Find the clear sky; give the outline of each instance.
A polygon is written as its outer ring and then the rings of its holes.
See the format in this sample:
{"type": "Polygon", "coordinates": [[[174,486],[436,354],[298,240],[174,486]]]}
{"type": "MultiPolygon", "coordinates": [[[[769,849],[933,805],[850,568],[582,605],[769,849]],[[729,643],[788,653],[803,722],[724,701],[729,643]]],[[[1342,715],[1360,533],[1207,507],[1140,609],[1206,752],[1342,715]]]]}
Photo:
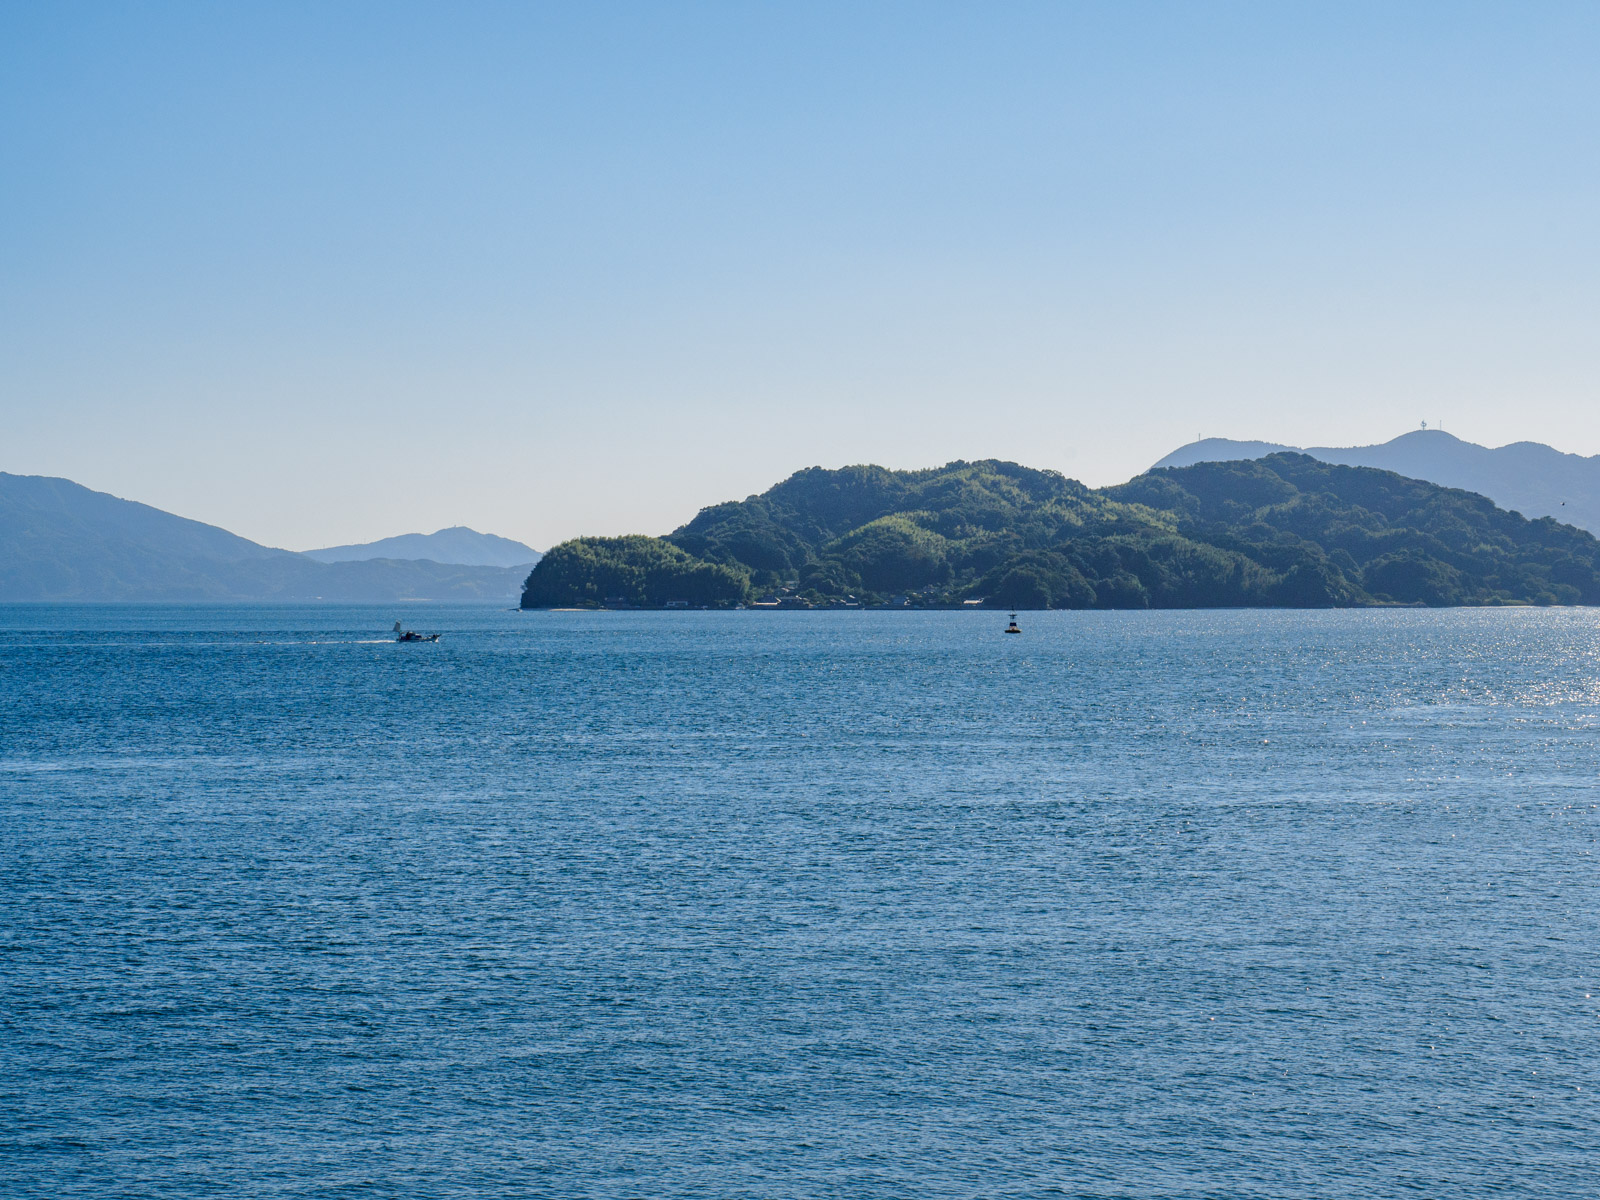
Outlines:
{"type": "Polygon", "coordinates": [[[1426,420],[1486,445],[1529,438],[1588,455],[1600,449],[1600,5],[1537,3],[738,3],[0,3],[0,470],[59,475],[297,550],[461,523],[543,545],[580,533],[666,532],[706,504],[758,491],[804,465],[932,466],[955,458],[1005,457],[1102,485],[1127,478],[1198,434],[1336,446],[1385,440],[1426,420]]]}

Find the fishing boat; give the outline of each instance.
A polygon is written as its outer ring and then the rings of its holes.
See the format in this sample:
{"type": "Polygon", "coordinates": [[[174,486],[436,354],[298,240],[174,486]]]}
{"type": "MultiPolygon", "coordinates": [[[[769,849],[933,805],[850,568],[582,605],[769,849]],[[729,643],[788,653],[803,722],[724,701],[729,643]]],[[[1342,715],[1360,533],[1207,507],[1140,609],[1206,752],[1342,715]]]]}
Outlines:
{"type": "Polygon", "coordinates": [[[424,642],[438,642],[440,633],[424,634],[404,629],[402,623],[397,621],[394,626],[394,631],[396,635],[396,641],[401,643],[424,642]]]}

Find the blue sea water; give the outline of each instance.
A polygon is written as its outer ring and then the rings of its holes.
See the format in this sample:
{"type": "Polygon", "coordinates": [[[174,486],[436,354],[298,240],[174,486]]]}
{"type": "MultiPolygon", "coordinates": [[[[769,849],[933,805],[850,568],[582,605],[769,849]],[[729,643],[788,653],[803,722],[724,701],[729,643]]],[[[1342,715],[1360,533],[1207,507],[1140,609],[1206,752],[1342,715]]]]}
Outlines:
{"type": "Polygon", "coordinates": [[[437,646],[386,641],[395,611],[357,608],[9,608],[0,609],[0,1190],[8,1197],[1583,1197],[1600,1195],[1600,940],[1595,851],[1600,822],[1600,612],[1560,610],[1023,614],[1019,639],[992,613],[522,613],[466,608],[407,609],[408,624],[445,633],[437,646]]]}

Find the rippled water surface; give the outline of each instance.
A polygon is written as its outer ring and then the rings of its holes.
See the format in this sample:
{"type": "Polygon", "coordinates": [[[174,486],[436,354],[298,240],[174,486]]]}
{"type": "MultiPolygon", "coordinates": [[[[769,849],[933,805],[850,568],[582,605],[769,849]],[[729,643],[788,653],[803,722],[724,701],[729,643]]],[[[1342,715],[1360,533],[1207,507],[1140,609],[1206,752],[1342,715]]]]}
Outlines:
{"type": "Polygon", "coordinates": [[[1600,1195],[1600,935],[1595,850],[1600,798],[1600,611],[1024,613],[1018,639],[991,613],[525,614],[477,609],[407,610],[408,623],[445,632],[437,646],[384,642],[395,612],[349,608],[30,608],[0,608],[0,1192],[12,1197],[1436,1197],[1600,1195]]]}

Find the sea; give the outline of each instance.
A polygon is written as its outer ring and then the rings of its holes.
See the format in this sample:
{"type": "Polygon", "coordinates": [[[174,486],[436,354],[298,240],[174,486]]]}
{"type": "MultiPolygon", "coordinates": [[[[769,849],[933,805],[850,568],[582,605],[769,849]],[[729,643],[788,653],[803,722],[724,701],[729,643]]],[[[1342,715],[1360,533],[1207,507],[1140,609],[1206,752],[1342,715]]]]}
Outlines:
{"type": "Polygon", "coordinates": [[[1020,637],[994,612],[546,612],[412,605],[406,607],[0,607],[0,1194],[9,1197],[1197,1198],[1586,1197],[1600,1196],[1600,609],[1020,613],[1020,637]],[[441,640],[397,645],[395,619],[441,640]]]}

